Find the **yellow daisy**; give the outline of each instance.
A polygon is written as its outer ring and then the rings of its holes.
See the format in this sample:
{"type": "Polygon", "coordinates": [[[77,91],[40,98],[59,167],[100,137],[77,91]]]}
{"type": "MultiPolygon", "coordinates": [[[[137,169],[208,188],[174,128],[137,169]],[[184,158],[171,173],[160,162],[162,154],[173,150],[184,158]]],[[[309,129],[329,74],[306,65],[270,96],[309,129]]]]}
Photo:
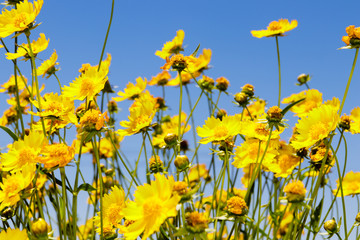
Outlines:
{"type": "Polygon", "coordinates": [[[183,30],[179,30],[178,29],[177,34],[171,42],[166,42],[163,47],[161,51],[157,50],[155,53],[155,55],[160,57],[161,58],[165,59],[169,57],[173,54],[178,54],[179,52],[184,50],[182,47],[184,36],[185,35],[183,30]]]}
{"type": "Polygon", "coordinates": [[[27,0],[25,0],[18,3],[15,8],[11,10],[3,9],[3,10],[0,16],[0,38],[4,38],[10,35],[15,32],[21,32],[31,27],[36,17],[39,13],[41,9],[43,4],[43,0],[34,1],[33,5],[27,0]]]}
{"type": "MultiPolygon", "coordinates": [[[[16,86],[15,80],[15,76],[13,74],[9,79],[8,81],[1,85],[0,92],[1,93],[7,92],[9,94],[15,94],[16,86]]],[[[25,84],[26,82],[27,83],[27,78],[24,77],[24,80],[24,81],[23,81],[20,76],[17,76],[18,90],[20,91],[24,89],[25,88],[25,84]]]]}
{"type": "Polygon", "coordinates": [[[110,225],[111,229],[115,227],[120,227],[121,220],[122,220],[124,216],[122,211],[125,206],[125,194],[123,189],[116,186],[115,186],[111,188],[111,192],[109,194],[105,194],[103,198],[103,207],[100,212],[96,214],[99,215],[94,217],[95,226],[97,227],[96,231],[100,233],[101,229],[101,223],[100,214],[102,215],[103,219],[104,225],[110,225]]]}
{"type": "MultiPolygon", "coordinates": [[[[359,194],[360,194],[360,172],[356,172],[350,171],[344,177],[342,181],[342,184],[344,196],[359,194]]],[[[337,180],[337,188],[339,188],[340,187],[339,180],[337,180]]],[[[337,196],[340,197],[341,195],[340,189],[337,196]]],[[[336,188],[334,191],[333,189],[333,193],[336,194],[337,190],[336,188]]]]}
{"type": "Polygon", "coordinates": [[[303,201],[306,195],[307,190],[306,189],[303,182],[299,180],[288,183],[286,186],[285,186],[283,191],[286,193],[286,197],[289,202],[296,202],[303,201]]]}
{"type": "Polygon", "coordinates": [[[156,105],[156,101],[151,94],[147,91],[140,95],[134,102],[131,106],[129,110],[130,112],[130,116],[128,116],[129,121],[124,121],[120,122],[121,126],[127,129],[120,129],[116,132],[121,136],[129,136],[137,133],[143,129],[150,126],[157,110],[156,105]]]}
{"type": "Polygon", "coordinates": [[[14,170],[16,171],[24,166],[28,164],[31,165],[35,165],[38,156],[46,142],[46,140],[43,133],[31,131],[29,135],[24,137],[24,140],[20,140],[16,141],[11,145],[10,149],[7,153],[3,153],[1,157],[2,171],[10,171],[14,170]]]}
{"type": "Polygon", "coordinates": [[[293,20],[289,23],[288,19],[281,19],[277,21],[272,21],[269,25],[266,30],[255,30],[251,31],[251,33],[254,37],[258,38],[267,37],[280,36],[284,36],[284,33],[289,31],[297,27],[298,23],[296,20],[293,20]]]}
{"type": "Polygon", "coordinates": [[[84,115],[80,118],[79,124],[78,128],[79,126],[81,129],[89,132],[95,129],[96,130],[98,131],[105,126],[105,121],[106,123],[109,119],[107,113],[108,112],[101,113],[101,111],[99,110],[91,109],[87,111],[86,111],[84,115]]]}
{"type": "MultiPolygon", "coordinates": [[[[184,71],[182,72],[181,73],[181,77],[182,85],[185,85],[190,83],[191,79],[196,78],[200,76],[200,74],[199,72],[191,73],[193,74],[184,71]]],[[[177,76],[169,81],[167,84],[167,86],[179,86],[180,84],[180,78],[178,73],[177,76]]]]}
{"type": "Polygon", "coordinates": [[[151,86],[155,85],[162,86],[166,85],[168,82],[170,78],[171,80],[171,76],[168,71],[162,71],[162,72],[158,74],[150,80],[148,84],[151,86]]]}
{"type": "Polygon", "coordinates": [[[88,101],[93,100],[96,95],[103,89],[105,84],[108,79],[106,75],[107,73],[103,71],[99,71],[95,68],[90,68],[83,74],[82,74],[71,83],[70,82],[70,86],[64,86],[62,94],[64,96],[74,100],[84,100],[86,97],[88,101]]]}
{"type": "Polygon", "coordinates": [[[6,231],[4,230],[0,232],[0,240],[12,239],[21,240],[27,240],[29,239],[27,233],[26,229],[21,230],[19,229],[12,229],[8,228],[6,231]]]}
{"type": "Polygon", "coordinates": [[[133,100],[139,96],[146,88],[147,83],[147,79],[146,78],[142,79],[143,78],[139,77],[136,80],[136,84],[134,85],[133,83],[129,82],[124,90],[124,92],[119,91],[117,94],[120,96],[118,97],[114,97],[113,100],[118,101],[123,101],[127,99],[132,100],[133,100]]]}
{"type": "Polygon", "coordinates": [[[290,144],[296,149],[305,148],[309,148],[317,142],[329,136],[329,133],[335,130],[340,119],[340,118],[337,112],[339,108],[328,104],[324,104],[319,107],[314,109],[310,112],[306,118],[300,119],[296,125],[296,133],[290,144]]]}
{"type": "Polygon", "coordinates": [[[360,27],[356,27],[353,25],[351,25],[346,28],[346,33],[349,35],[342,37],[342,41],[347,45],[353,45],[358,47],[360,43],[360,27]]]}
{"type": "Polygon", "coordinates": [[[351,111],[350,120],[351,120],[350,125],[350,131],[353,135],[354,134],[360,133],[360,107],[356,107],[351,111]]]}
{"type": "Polygon", "coordinates": [[[37,73],[38,75],[42,75],[42,77],[46,77],[44,76],[47,75],[46,78],[49,78],[52,74],[56,72],[58,70],[54,67],[60,63],[56,63],[58,56],[55,50],[54,51],[54,52],[49,59],[43,62],[37,69],[37,73]]]}
{"type": "Polygon", "coordinates": [[[21,196],[21,191],[23,190],[31,184],[34,177],[36,168],[35,165],[26,165],[18,171],[17,172],[2,179],[2,183],[0,183],[0,210],[1,210],[6,207],[13,206],[20,200],[21,196]]]}
{"type": "Polygon", "coordinates": [[[41,152],[43,156],[38,158],[38,161],[43,164],[45,168],[50,169],[57,166],[60,167],[65,167],[74,157],[75,153],[75,149],[72,147],[62,143],[60,143],[48,145],[43,148],[41,152]]]}
{"type": "MultiPolygon", "coordinates": [[[[45,50],[48,46],[50,40],[46,38],[44,33],[41,33],[39,38],[35,41],[34,39],[32,43],[31,44],[31,48],[34,55],[35,56],[40,52],[45,50]]],[[[30,57],[29,52],[30,54],[30,49],[28,44],[22,43],[24,44],[21,44],[17,51],[17,53],[5,53],[7,59],[11,60],[16,59],[20,57],[24,57],[27,59],[31,58],[30,57]]]]}
{"type": "Polygon", "coordinates": [[[290,108],[290,111],[294,112],[296,116],[301,117],[299,118],[306,117],[309,112],[313,109],[319,107],[322,103],[323,99],[322,98],[322,93],[315,89],[309,89],[296,94],[294,94],[289,97],[283,99],[282,103],[285,104],[289,104],[300,100],[304,98],[304,100],[290,108]]]}
{"type": "Polygon", "coordinates": [[[221,120],[216,118],[212,116],[213,117],[209,117],[205,122],[205,126],[204,124],[203,127],[197,127],[197,131],[198,135],[203,138],[199,141],[199,142],[203,144],[206,144],[210,142],[219,142],[235,136],[239,134],[241,125],[239,120],[237,116],[224,116],[221,120]]]}
{"type": "MultiPolygon", "coordinates": [[[[234,160],[232,164],[233,165],[238,168],[243,168],[248,166],[251,164],[259,164],[264,153],[266,145],[266,142],[262,141],[260,145],[259,139],[249,138],[246,137],[246,139],[240,146],[236,148],[235,153],[234,160]]],[[[273,140],[270,140],[270,142],[264,157],[262,164],[264,166],[267,168],[271,166],[271,164],[275,159],[279,153],[278,154],[279,142],[278,138],[273,140]]]]}
{"type": "Polygon", "coordinates": [[[200,181],[200,178],[203,178],[204,180],[208,180],[211,178],[209,174],[209,170],[207,169],[205,164],[197,164],[190,168],[189,173],[189,183],[196,182],[200,181]]]}
{"type": "Polygon", "coordinates": [[[146,239],[155,232],[159,231],[161,225],[167,218],[176,216],[177,212],[176,207],[180,200],[180,196],[173,194],[174,179],[173,176],[167,177],[158,173],[155,176],[155,181],[151,181],[151,183],[138,186],[134,193],[135,201],[129,201],[122,212],[126,220],[135,221],[128,226],[124,232],[126,239],[136,239],[143,232],[142,240],[146,239]]]}
{"type": "MultiPolygon", "coordinates": [[[[268,127],[268,124],[257,120],[253,121],[241,121],[240,124],[241,125],[240,130],[240,134],[242,134],[249,138],[256,138],[260,140],[265,141],[269,138],[270,130],[268,127]]],[[[279,131],[275,129],[273,130],[271,135],[271,139],[275,139],[280,137],[278,136],[283,132],[285,128],[281,127],[279,127],[279,131]]],[[[239,115],[236,116],[239,117],[239,115]]]]}
{"type": "Polygon", "coordinates": [[[192,73],[198,72],[202,73],[201,72],[209,68],[209,64],[211,60],[212,53],[211,49],[203,49],[202,55],[201,53],[198,58],[196,58],[193,64],[189,65],[187,70],[192,73]]]}

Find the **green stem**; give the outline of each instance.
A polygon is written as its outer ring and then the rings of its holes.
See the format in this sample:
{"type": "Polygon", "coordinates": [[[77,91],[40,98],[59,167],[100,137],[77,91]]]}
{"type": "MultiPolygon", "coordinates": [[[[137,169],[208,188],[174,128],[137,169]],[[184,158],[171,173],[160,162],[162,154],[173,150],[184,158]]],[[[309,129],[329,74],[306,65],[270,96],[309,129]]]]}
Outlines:
{"type": "Polygon", "coordinates": [[[281,71],[280,58],[279,45],[278,40],[278,36],[275,36],[276,40],[277,52],[278,63],[279,79],[279,87],[278,102],[278,107],[280,107],[281,95],[281,71]]]}
{"type": "Polygon", "coordinates": [[[355,56],[353,62],[349,78],[347,84],[344,94],[343,99],[342,99],[339,111],[339,115],[341,116],[342,111],[347,95],[350,85],[353,74],[357,59],[359,48],[356,48],[355,56]]]}

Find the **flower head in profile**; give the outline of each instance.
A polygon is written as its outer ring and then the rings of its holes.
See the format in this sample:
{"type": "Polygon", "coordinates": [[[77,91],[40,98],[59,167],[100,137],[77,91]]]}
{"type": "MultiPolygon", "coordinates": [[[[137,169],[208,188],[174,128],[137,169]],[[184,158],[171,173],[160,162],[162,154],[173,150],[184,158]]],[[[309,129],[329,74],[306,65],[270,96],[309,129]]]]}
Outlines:
{"type": "Polygon", "coordinates": [[[360,133],[360,107],[355,107],[351,112],[350,117],[350,127],[349,131],[353,134],[357,134],[360,133]]]}
{"type": "Polygon", "coordinates": [[[10,239],[23,240],[27,240],[29,239],[27,233],[26,229],[21,230],[19,229],[13,229],[7,228],[6,231],[4,230],[0,232],[0,239],[10,239]]]}
{"type": "Polygon", "coordinates": [[[296,20],[292,20],[290,23],[288,19],[281,19],[277,21],[272,21],[265,30],[255,30],[251,31],[251,33],[254,37],[258,38],[267,37],[280,36],[284,36],[284,33],[289,31],[297,27],[298,23],[296,20]]]}
{"type": "Polygon", "coordinates": [[[340,107],[327,104],[325,103],[319,107],[314,109],[310,112],[306,118],[300,119],[296,126],[296,133],[291,141],[291,145],[296,149],[305,148],[309,148],[317,142],[329,136],[330,132],[331,132],[336,128],[340,118],[337,112],[340,107]]]}
{"type": "Polygon", "coordinates": [[[148,84],[151,86],[155,85],[159,86],[163,86],[166,85],[171,78],[171,76],[168,71],[162,71],[162,72],[153,77],[152,78],[149,82],[148,84]]]}
{"type": "Polygon", "coordinates": [[[232,214],[239,215],[243,215],[247,213],[248,209],[248,208],[244,199],[240,197],[236,196],[233,196],[227,200],[227,204],[226,209],[228,211],[232,214]]]}
{"type": "Polygon", "coordinates": [[[137,133],[146,128],[150,126],[157,110],[157,104],[155,98],[147,91],[141,94],[134,102],[129,109],[130,113],[130,116],[128,116],[129,121],[124,121],[120,122],[121,126],[127,129],[120,129],[116,132],[121,136],[129,136],[137,133]]]}
{"type": "MultiPolygon", "coordinates": [[[[6,82],[0,86],[0,93],[6,92],[9,94],[15,94],[16,88],[16,84],[15,77],[16,76],[12,75],[7,82],[6,82]]],[[[24,89],[25,87],[25,83],[27,83],[27,78],[25,78],[25,76],[23,81],[19,75],[17,78],[18,90],[20,91],[24,89]]]]}
{"type": "Polygon", "coordinates": [[[91,109],[87,111],[86,111],[84,115],[80,118],[79,125],[80,128],[84,130],[89,132],[93,130],[97,130],[98,131],[105,126],[105,121],[106,123],[109,119],[107,113],[108,112],[101,113],[101,111],[99,110],[91,109]]]}
{"type": "Polygon", "coordinates": [[[57,166],[60,167],[65,167],[74,157],[75,153],[75,149],[72,147],[62,143],[53,143],[55,144],[48,145],[43,148],[41,152],[43,156],[38,158],[39,163],[43,163],[45,168],[50,169],[57,166]]]}
{"type": "Polygon", "coordinates": [[[360,46],[360,27],[356,27],[353,25],[351,25],[346,28],[346,30],[347,36],[343,36],[342,39],[342,41],[348,46],[340,49],[347,48],[359,48],[360,46]]]}
{"type": "Polygon", "coordinates": [[[187,68],[191,69],[191,64],[193,64],[196,62],[196,58],[191,55],[192,56],[185,56],[182,54],[176,54],[169,59],[168,57],[166,60],[166,62],[162,68],[161,66],[161,69],[168,70],[171,68],[176,71],[181,72],[187,68]]]}
{"type": "Polygon", "coordinates": [[[35,20],[41,9],[43,4],[43,0],[34,1],[33,5],[28,0],[24,0],[15,5],[17,7],[11,10],[4,9],[0,16],[0,38],[4,38],[10,35],[15,32],[22,32],[32,27],[35,20]]]}
{"type": "Polygon", "coordinates": [[[212,178],[210,177],[209,173],[209,170],[207,169],[205,164],[197,164],[190,168],[189,175],[189,182],[191,183],[200,181],[201,177],[202,178],[206,181],[212,178]]]}
{"type": "Polygon", "coordinates": [[[129,82],[123,92],[121,91],[120,91],[117,93],[119,97],[114,97],[113,100],[118,101],[123,101],[127,99],[132,100],[136,99],[143,91],[145,91],[147,84],[147,80],[146,78],[142,79],[143,78],[139,77],[136,80],[136,84],[129,82]]]}
{"type": "Polygon", "coordinates": [[[182,47],[184,36],[185,35],[184,31],[180,29],[180,30],[177,31],[177,34],[172,41],[168,42],[165,43],[161,51],[157,50],[155,53],[155,55],[160,57],[161,58],[165,59],[169,57],[173,54],[178,54],[179,52],[184,50],[182,47]]]}
{"type": "Polygon", "coordinates": [[[88,101],[93,100],[98,93],[103,89],[107,80],[107,73],[103,71],[99,71],[95,68],[89,68],[86,72],[82,74],[71,83],[70,82],[70,86],[63,86],[63,94],[64,96],[74,100],[84,100],[86,97],[88,101]]]}
{"type": "Polygon", "coordinates": [[[284,188],[284,191],[289,202],[299,202],[303,201],[306,195],[306,189],[302,181],[299,180],[288,183],[284,188]]]}
{"type": "Polygon", "coordinates": [[[58,56],[55,50],[54,49],[54,53],[51,55],[50,59],[44,61],[37,69],[37,73],[38,75],[42,75],[42,77],[46,77],[44,76],[47,75],[46,78],[48,78],[57,71],[59,70],[54,67],[60,63],[56,62],[58,57],[58,56]]]}
{"type": "Polygon", "coordinates": [[[31,184],[33,179],[35,175],[35,169],[36,171],[35,165],[26,165],[18,171],[17,172],[2,179],[2,181],[0,184],[0,211],[5,207],[14,206],[21,198],[21,191],[23,190],[31,184]]]}
{"type": "MultiPolygon", "coordinates": [[[[350,171],[344,177],[342,181],[342,185],[343,191],[344,196],[360,194],[360,172],[356,172],[350,171]]],[[[338,189],[340,188],[339,180],[337,180],[337,189],[333,190],[334,196],[338,191],[338,195],[336,196],[340,197],[341,196],[340,192],[341,193],[338,189]]]]}
{"type": "Polygon", "coordinates": [[[283,99],[282,102],[284,104],[288,104],[304,99],[304,100],[296,104],[290,108],[290,111],[294,112],[296,116],[300,117],[301,118],[306,117],[309,112],[313,109],[319,107],[322,103],[323,99],[322,97],[322,93],[315,89],[309,89],[296,94],[292,94],[292,95],[288,97],[283,99]]]}
{"type": "MultiPolygon", "coordinates": [[[[34,39],[32,43],[31,44],[31,49],[34,55],[34,57],[40,52],[44,51],[48,46],[50,40],[46,38],[44,33],[41,33],[39,38],[35,41],[34,39]]],[[[11,60],[16,59],[21,57],[25,57],[25,60],[30,59],[30,49],[28,44],[22,43],[24,44],[21,44],[16,53],[7,53],[5,54],[7,59],[11,60]]]]}
{"type": "Polygon", "coordinates": [[[177,212],[176,207],[180,200],[180,196],[179,196],[173,192],[174,182],[175,182],[173,176],[167,177],[158,173],[154,175],[156,179],[149,184],[145,184],[136,188],[134,195],[134,201],[128,201],[126,206],[122,212],[126,219],[132,221],[132,223],[123,229],[126,239],[136,239],[143,232],[142,240],[146,239],[155,232],[159,231],[161,225],[167,218],[176,216],[177,212]]]}

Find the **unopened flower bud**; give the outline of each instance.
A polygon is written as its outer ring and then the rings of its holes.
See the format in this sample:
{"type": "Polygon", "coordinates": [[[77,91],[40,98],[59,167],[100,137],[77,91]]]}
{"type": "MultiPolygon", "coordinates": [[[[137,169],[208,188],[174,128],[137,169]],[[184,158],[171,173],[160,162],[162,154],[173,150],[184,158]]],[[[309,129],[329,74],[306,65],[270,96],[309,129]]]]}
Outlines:
{"type": "Polygon", "coordinates": [[[211,92],[212,88],[213,90],[214,84],[214,80],[211,78],[206,76],[202,76],[204,77],[198,81],[200,88],[205,90],[211,92]]]}
{"type": "Polygon", "coordinates": [[[248,102],[248,98],[246,94],[242,92],[238,92],[240,93],[235,94],[234,99],[237,103],[239,103],[240,106],[246,106],[248,102]]]}
{"type": "Polygon", "coordinates": [[[355,220],[356,222],[360,223],[360,212],[356,215],[355,220]]]}
{"type": "Polygon", "coordinates": [[[216,79],[216,88],[221,91],[226,91],[228,87],[230,84],[228,80],[224,77],[220,77],[216,79]]]}
{"type": "Polygon", "coordinates": [[[113,168],[109,168],[111,169],[107,169],[105,172],[105,175],[108,176],[112,176],[114,174],[115,170],[113,168]]]}
{"type": "Polygon", "coordinates": [[[12,218],[10,217],[14,216],[15,211],[14,210],[13,208],[9,207],[5,208],[1,213],[1,217],[7,219],[12,218]]]}
{"type": "Polygon", "coordinates": [[[118,111],[118,107],[116,101],[112,101],[114,100],[108,102],[108,109],[109,113],[117,113],[118,111]]]}
{"type": "Polygon", "coordinates": [[[327,232],[332,233],[336,232],[337,228],[337,224],[335,220],[336,219],[332,219],[327,221],[324,223],[324,228],[327,232]]]}
{"type": "Polygon", "coordinates": [[[242,215],[247,214],[248,210],[248,208],[244,199],[240,197],[236,196],[234,196],[227,200],[227,205],[225,209],[226,210],[230,212],[232,214],[238,215],[242,215]]]}
{"type": "Polygon", "coordinates": [[[37,221],[33,222],[32,223],[32,232],[34,236],[38,238],[47,236],[48,230],[48,225],[44,219],[40,218],[37,221]]]}
{"type": "Polygon", "coordinates": [[[302,85],[306,83],[310,80],[310,78],[309,74],[301,74],[297,77],[298,85],[302,86],[300,85],[302,85]]]}
{"type": "Polygon", "coordinates": [[[187,156],[185,155],[178,155],[175,160],[174,163],[174,164],[178,170],[182,171],[182,170],[186,169],[189,165],[189,160],[187,156]]]}
{"type": "Polygon", "coordinates": [[[149,165],[151,174],[152,173],[163,172],[163,162],[161,161],[159,156],[157,154],[156,156],[152,156],[149,160],[149,165]]]}
{"type": "Polygon", "coordinates": [[[155,97],[156,103],[159,109],[162,109],[166,107],[165,102],[165,100],[161,97],[157,97],[156,99],[155,97]]]}
{"type": "Polygon", "coordinates": [[[221,121],[223,117],[227,115],[227,114],[226,110],[222,109],[221,109],[217,112],[216,117],[216,118],[220,119],[221,121]]]}
{"type": "Polygon", "coordinates": [[[248,97],[252,97],[254,94],[254,86],[250,84],[245,84],[242,88],[242,92],[246,94],[248,97]]]}
{"type": "Polygon", "coordinates": [[[180,151],[181,151],[185,152],[189,150],[189,145],[187,140],[182,140],[180,143],[180,151]]]}
{"type": "Polygon", "coordinates": [[[306,195],[306,189],[302,181],[298,180],[298,181],[291,182],[289,183],[285,186],[283,191],[286,193],[286,197],[289,202],[300,202],[304,200],[306,195]]]}
{"type": "Polygon", "coordinates": [[[341,128],[344,130],[349,130],[350,128],[351,120],[349,115],[348,117],[345,113],[342,117],[341,115],[339,126],[341,128]]]}
{"type": "Polygon", "coordinates": [[[269,122],[272,123],[279,123],[282,119],[283,118],[282,109],[281,110],[278,106],[274,106],[270,108],[267,113],[267,117],[266,117],[269,122]]]}
{"type": "Polygon", "coordinates": [[[177,134],[172,133],[168,133],[164,138],[164,142],[168,145],[166,146],[172,146],[176,144],[177,142],[177,138],[178,138],[177,134]]]}

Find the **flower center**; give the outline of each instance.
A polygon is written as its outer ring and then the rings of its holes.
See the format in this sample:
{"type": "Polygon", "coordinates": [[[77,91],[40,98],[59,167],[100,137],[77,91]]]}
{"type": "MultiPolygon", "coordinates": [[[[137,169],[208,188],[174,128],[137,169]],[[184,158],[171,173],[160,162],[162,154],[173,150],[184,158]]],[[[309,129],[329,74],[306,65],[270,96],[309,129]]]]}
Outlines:
{"type": "Polygon", "coordinates": [[[36,157],[33,151],[29,148],[25,148],[20,151],[18,159],[18,166],[22,166],[28,163],[30,163],[34,161],[36,157]]]}
{"type": "Polygon", "coordinates": [[[219,126],[214,129],[214,137],[217,138],[217,139],[226,137],[228,134],[228,130],[226,126],[221,126],[221,125],[219,126]]]}
{"type": "Polygon", "coordinates": [[[156,202],[151,202],[149,201],[143,205],[143,211],[145,219],[148,217],[159,216],[159,215],[161,212],[161,208],[162,208],[160,204],[159,203],[155,201],[156,202]]]}
{"type": "Polygon", "coordinates": [[[113,225],[115,225],[121,221],[121,213],[120,215],[121,209],[122,209],[120,205],[113,203],[109,208],[107,212],[107,215],[110,221],[113,225]]]}
{"type": "Polygon", "coordinates": [[[93,92],[95,86],[94,86],[93,82],[89,79],[85,78],[86,79],[83,79],[81,84],[80,91],[82,94],[86,95],[92,92],[93,92]]]}
{"type": "Polygon", "coordinates": [[[270,23],[268,29],[272,31],[280,30],[282,28],[279,22],[275,21],[274,21],[270,23]]]}
{"type": "Polygon", "coordinates": [[[311,139],[315,140],[319,140],[327,136],[328,134],[327,128],[326,127],[324,123],[320,122],[311,127],[309,134],[310,134],[311,139]]]}
{"type": "Polygon", "coordinates": [[[14,26],[17,28],[21,28],[21,29],[25,27],[26,27],[26,14],[24,13],[22,13],[18,15],[15,18],[14,22],[14,26]]]}
{"type": "Polygon", "coordinates": [[[50,111],[54,111],[61,112],[62,108],[61,104],[60,104],[57,102],[51,102],[49,105],[48,110],[50,111]]]}

